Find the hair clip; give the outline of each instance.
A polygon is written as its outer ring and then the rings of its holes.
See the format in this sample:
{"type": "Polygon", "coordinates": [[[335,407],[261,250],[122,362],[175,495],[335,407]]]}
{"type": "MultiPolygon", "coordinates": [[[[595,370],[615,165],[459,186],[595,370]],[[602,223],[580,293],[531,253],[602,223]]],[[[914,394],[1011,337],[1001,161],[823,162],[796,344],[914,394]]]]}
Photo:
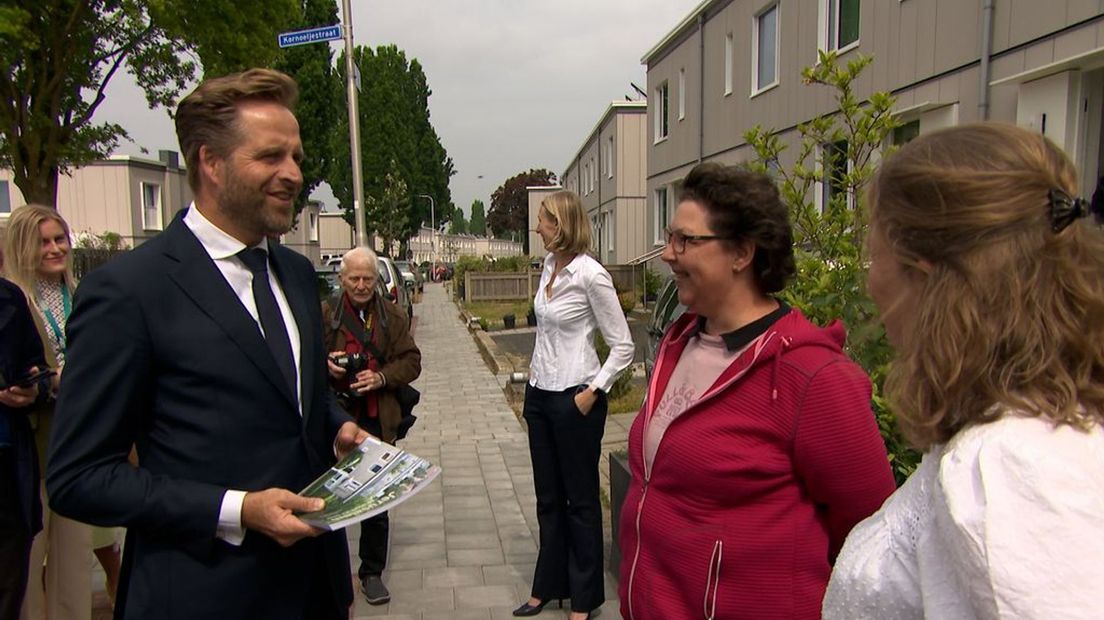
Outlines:
{"type": "Polygon", "coordinates": [[[1049,214],[1053,233],[1059,233],[1075,221],[1089,214],[1087,202],[1081,197],[1072,197],[1062,189],[1050,189],[1048,193],[1050,211],[1049,214]]]}

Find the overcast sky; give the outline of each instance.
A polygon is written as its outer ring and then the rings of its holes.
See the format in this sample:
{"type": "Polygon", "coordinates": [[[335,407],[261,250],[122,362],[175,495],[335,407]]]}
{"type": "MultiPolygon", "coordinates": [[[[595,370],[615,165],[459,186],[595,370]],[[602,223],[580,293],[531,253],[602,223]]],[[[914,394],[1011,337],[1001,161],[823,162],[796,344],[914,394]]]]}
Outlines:
{"type": "MultiPolygon", "coordinates": [[[[352,0],[355,44],[375,46],[393,43],[422,64],[432,92],[429,102],[431,119],[457,170],[450,186],[453,202],[467,213],[473,200],[481,199],[490,207],[490,194],[509,177],[524,170],[545,167],[560,175],[610,102],[634,95],[630,81],[645,89],[645,70],[639,59],[699,4],[700,0],[409,0],[402,1],[352,0]]],[[[159,149],[179,149],[171,122],[165,110],[149,110],[131,75],[116,75],[95,120],[117,122],[128,130],[136,143],[121,145],[118,154],[139,155],[143,146],[154,158],[159,149]]],[[[325,187],[314,195],[333,210],[338,205],[325,187]]]]}

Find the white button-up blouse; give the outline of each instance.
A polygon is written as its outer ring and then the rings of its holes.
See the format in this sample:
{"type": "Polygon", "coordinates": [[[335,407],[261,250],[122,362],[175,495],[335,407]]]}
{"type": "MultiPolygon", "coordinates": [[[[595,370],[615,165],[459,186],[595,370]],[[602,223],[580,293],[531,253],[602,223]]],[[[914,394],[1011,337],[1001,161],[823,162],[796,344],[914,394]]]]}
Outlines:
{"type": "Polygon", "coordinates": [[[536,341],[530,365],[530,386],[549,391],[562,391],[574,386],[586,385],[608,392],[618,375],[631,364],[634,354],[634,345],[610,275],[598,261],[586,254],[577,255],[557,276],[550,296],[545,292],[555,266],[554,255],[550,254],[545,259],[539,288],[534,299],[534,308],[537,319],[536,341]],[[610,348],[610,353],[604,364],[600,364],[593,343],[593,334],[597,328],[610,348]]]}

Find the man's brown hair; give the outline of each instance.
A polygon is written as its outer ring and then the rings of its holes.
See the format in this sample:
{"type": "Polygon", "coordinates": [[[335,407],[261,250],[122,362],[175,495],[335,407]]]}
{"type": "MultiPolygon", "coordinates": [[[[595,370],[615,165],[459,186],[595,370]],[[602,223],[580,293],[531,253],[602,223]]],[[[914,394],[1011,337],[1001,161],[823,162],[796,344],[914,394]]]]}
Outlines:
{"type": "Polygon", "coordinates": [[[203,81],[197,88],[180,101],[175,116],[176,131],[186,164],[189,184],[194,192],[199,190],[199,148],[205,145],[216,154],[223,157],[228,156],[241,138],[238,128],[238,105],[246,101],[273,102],[293,110],[298,96],[298,86],[291,77],[281,72],[269,69],[257,68],[203,81]]]}

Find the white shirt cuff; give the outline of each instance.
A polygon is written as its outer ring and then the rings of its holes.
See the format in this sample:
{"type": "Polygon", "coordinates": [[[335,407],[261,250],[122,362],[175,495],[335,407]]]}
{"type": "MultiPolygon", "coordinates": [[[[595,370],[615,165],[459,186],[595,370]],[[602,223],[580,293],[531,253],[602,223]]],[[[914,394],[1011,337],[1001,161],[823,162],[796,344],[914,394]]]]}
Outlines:
{"type": "Polygon", "coordinates": [[[245,531],[241,523],[241,512],[246,491],[226,490],[220,508],[219,521],[216,533],[216,537],[234,546],[241,546],[245,536],[245,531]]]}

